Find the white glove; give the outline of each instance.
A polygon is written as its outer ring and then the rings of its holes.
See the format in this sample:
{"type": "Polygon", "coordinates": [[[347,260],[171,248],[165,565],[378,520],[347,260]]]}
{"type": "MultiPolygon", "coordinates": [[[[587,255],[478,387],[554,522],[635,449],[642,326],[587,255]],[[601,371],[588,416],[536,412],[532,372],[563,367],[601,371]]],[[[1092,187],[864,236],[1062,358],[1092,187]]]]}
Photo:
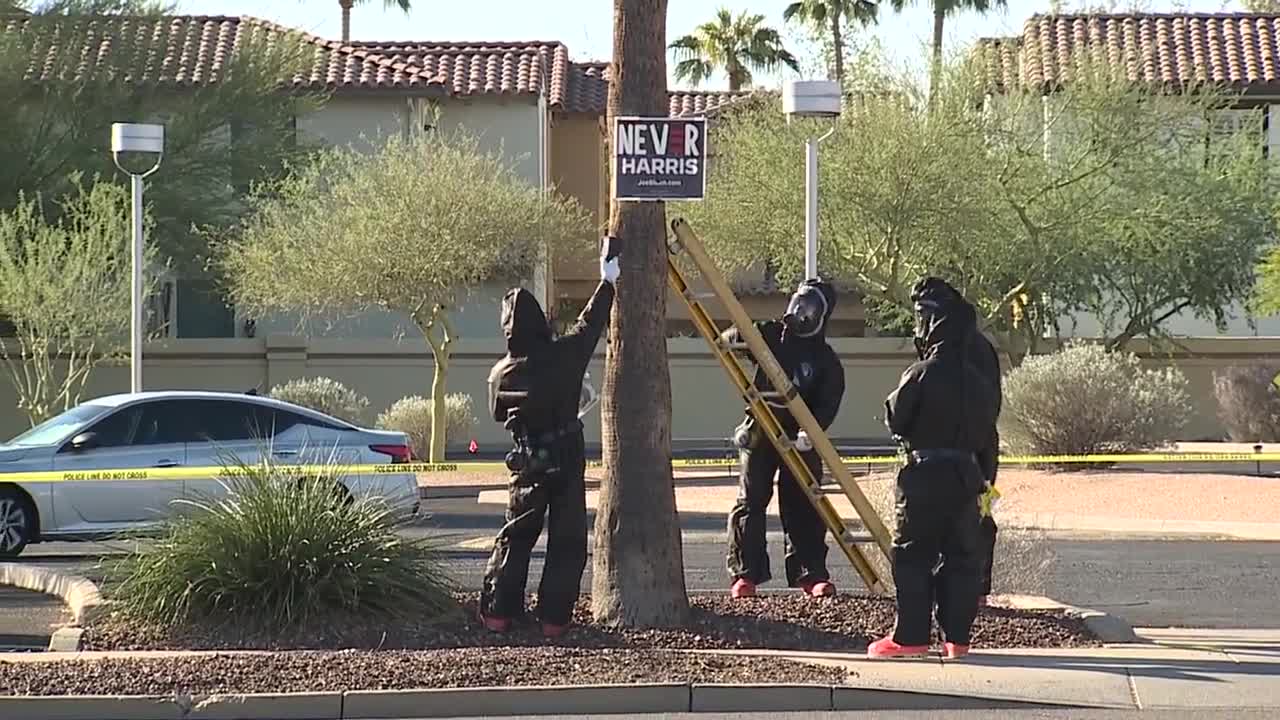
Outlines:
{"type": "Polygon", "coordinates": [[[798,432],[794,445],[795,444],[796,449],[802,452],[807,452],[813,448],[812,441],[804,430],[798,432]]]}
{"type": "Polygon", "coordinates": [[[601,279],[615,285],[620,273],[620,268],[617,257],[610,259],[606,257],[609,244],[607,237],[602,244],[600,263],[600,269],[601,279]]]}

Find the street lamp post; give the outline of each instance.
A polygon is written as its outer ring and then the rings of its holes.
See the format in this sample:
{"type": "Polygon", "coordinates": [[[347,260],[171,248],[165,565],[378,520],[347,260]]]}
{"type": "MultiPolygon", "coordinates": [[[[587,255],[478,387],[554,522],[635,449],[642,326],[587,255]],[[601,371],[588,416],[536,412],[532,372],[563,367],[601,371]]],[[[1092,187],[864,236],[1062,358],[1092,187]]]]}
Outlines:
{"type": "MultiPolygon", "coordinates": [[[[789,122],[792,118],[837,117],[841,114],[842,96],[840,82],[825,80],[787,81],[783,91],[783,110],[789,122]]],[[[810,136],[805,143],[806,157],[805,278],[818,278],[817,255],[818,241],[818,144],[834,132],[834,127],[819,137],[810,136]]]]}
{"type": "Polygon", "coordinates": [[[164,140],[164,127],[160,125],[146,124],[112,123],[111,150],[114,162],[120,170],[131,176],[132,192],[132,254],[131,277],[131,392],[140,392],[142,388],[142,340],[144,332],[143,314],[143,259],[144,255],[143,220],[143,180],[158,169],[162,159],[164,140]],[[141,173],[131,171],[121,164],[120,157],[121,152],[156,155],[155,161],[151,168],[141,173]]]}

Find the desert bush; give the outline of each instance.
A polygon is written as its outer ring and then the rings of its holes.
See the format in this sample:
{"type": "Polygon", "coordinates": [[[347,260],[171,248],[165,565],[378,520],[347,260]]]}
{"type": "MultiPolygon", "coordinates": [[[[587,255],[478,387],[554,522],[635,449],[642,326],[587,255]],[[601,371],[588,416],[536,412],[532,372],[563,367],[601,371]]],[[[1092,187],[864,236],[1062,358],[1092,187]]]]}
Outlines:
{"type": "Polygon", "coordinates": [[[1187,379],[1176,368],[1144,369],[1134,353],[1108,352],[1096,344],[1075,343],[1053,354],[1030,357],[1008,374],[1004,382],[1004,404],[1000,421],[1002,438],[1015,453],[1052,454],[1124,453],[1157,448],[1176,440],[1186,425],[1191,409],[1187,379]]]}
{"type": "Polygon", "coordinates": [[[242,630],[282,635],[314,623],[337,625],[407,617],[431,619],[454,610],[453,583],[445,573],[433,539],[400,536],[406,498],[348,496],[340,485],[341,475],[326,468],[319,475],[304,480],[281,472],[270,461],[256,466],[233,466],[223,496],[179,502],[181,511],[161,528],[155,543],[109,564],[107,588],[114,607],[130,618],[154,624],[232,626],[242,630]]]}
{"type": "Polygon", "coordinates": [[[1275,365],[1252,365],[1248,366],[1233,366],[1214,373],[1214,388],[1219,418],[1223,423],[1231,440],[1235,442],[1256,442],[1265,443],[1280,442],[1280,392],[1275,383],[1280,367],[1275,365]]]}
{"type": "MultiPolygon", "coordinates": [[[[376,424],[379,429],[399,431],[408,434],[416,455],[424,452],[430,445],[432,422],[431,400],[417,395],[403,398],[392,405],[377,418],[376,424]]],[[[469,395],[462,393],[446,395],[445,442],[459,441],[468,437],[472,431],[476,422],[473,412],[473,402],[469,395]]]]}
{"type": "Polygon", "coordinates": [[[369,404],[369,400],[335,380],[325,377],[295,379],[272,388],[269,395],[273,398],[305,407],[357,424],[361,423],[369,404]]]}

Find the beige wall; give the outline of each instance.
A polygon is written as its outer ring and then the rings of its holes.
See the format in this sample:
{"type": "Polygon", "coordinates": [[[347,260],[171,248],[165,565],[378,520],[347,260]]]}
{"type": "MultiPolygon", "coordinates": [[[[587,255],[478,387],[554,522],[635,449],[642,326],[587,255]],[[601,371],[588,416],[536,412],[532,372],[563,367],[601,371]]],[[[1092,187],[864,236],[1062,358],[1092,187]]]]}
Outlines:
{"type": "MultiPolygon", "coordinates": [[[[432,364],[429,351],[420,341],[352,340],[317,339],[309,342],[289,335],[268,338],[225,340],[174,340],[146,349],[144,382],[147,389],[202,389],[243,391],[256,386],[262,391],[299,376],[329,376],[371,398],[370,419],[402,396],[429,393],[432,364]]],[[[673,384],[673,438],[725,438],[739,419],[743,404],[700,338],[670,340],[668,345],[673,384]]],[[[885,439],[882,421],[882,399],[895,386],[901,371],[914,357],[908,341],[885,338],[851,338],[832,341],[845,366],[847,391],[831,436],[885,439]]],[[[1232,364],[1269,361],[1280,355],[1280,339],[1216,338],[1187,340],[1172,361],[1188,375],[1196,407],[1186,439],[1217,439],[1221,435],[1212,392],[1212,370],[1232,364]]],[[[508,442],[500,426],[485,417],[486,375],[503,350],[499,340],[466,340],[456,343],[448,390],[471,394],[477,409],[476,441],[488,448],[508,442]]],[[[112,367],[96,371],[85,399],[128,390],[128,367],[112,367]]],[[[25,428],[25,420],[13,410],[0,418],[0,434],[7,439],[25,428]]],[[[603,380],[603,341],[590,369],[597,390],[603,380]]],[[[592,412],[586,421],[588,442],[599,442],[599,411],[592,412]]],[[[0,407],[14,408],[12,388],[5,382],[0,383],[0,407]]]]}
{"type": "MultiPolygon", "coordinates": [[[[483,151],[499,151],[522,178],[536,185],[539,181],[538,109],[532,97],[513,100],[473,99],[443,99],[437,103],[420,98],[367,96],[351,97],[338,96],[331,99],[319,110],[298,120],[299,133],[308,140],[369,152],[388,137],[405,133],[411,125],[426,118],[423,112],[429,102],[440,110],[438,129],[446,133],[461,129],[477,137],[483,151]]],[[[404,313],[377,311],[349,317],[332,318],[300,328],[297,314],[279,313],[256,319],[258,338],[275,333],[292,333],[301,330],[312,336],[359,338],[420,338],[421,334],[404,313]]],[[[458,309],[452,316],[458,334],[463,337],[495,338],[500,336],[499,305],[506,285],[492,284],[478,287],[458,299],[458,309]]],[[[242,327],[243,316],[238,316],[237,327],[242,327]]]]}
{"type": "MultiPolygon", "coordinates": [[[[575,199],[589,212],[596,227],[602,235],[608,220],[605,159],[598,114],[554,114],[551,135],[551,179],[559,193],[575,199]]],[[[558,295],[565,296],[568,290],[559,283],[588,280],[594,283],[598,276],[596,258],[561,256],[554,259],[554,269],[558,295]]]]}

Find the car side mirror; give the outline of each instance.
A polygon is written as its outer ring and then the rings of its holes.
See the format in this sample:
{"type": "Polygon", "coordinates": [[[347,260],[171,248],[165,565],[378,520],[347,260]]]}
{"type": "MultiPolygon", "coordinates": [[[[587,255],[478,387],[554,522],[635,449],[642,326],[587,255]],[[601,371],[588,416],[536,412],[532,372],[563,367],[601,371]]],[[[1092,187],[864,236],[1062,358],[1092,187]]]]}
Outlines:
{"type": "Polygon", "coordinates": [[[79,434],[73,437],[70,444],[72,450],[78,451],[83,450],[90,449],[97,446],[98,442],[98,436],[96,432],[88,431],[79,434]]]}

